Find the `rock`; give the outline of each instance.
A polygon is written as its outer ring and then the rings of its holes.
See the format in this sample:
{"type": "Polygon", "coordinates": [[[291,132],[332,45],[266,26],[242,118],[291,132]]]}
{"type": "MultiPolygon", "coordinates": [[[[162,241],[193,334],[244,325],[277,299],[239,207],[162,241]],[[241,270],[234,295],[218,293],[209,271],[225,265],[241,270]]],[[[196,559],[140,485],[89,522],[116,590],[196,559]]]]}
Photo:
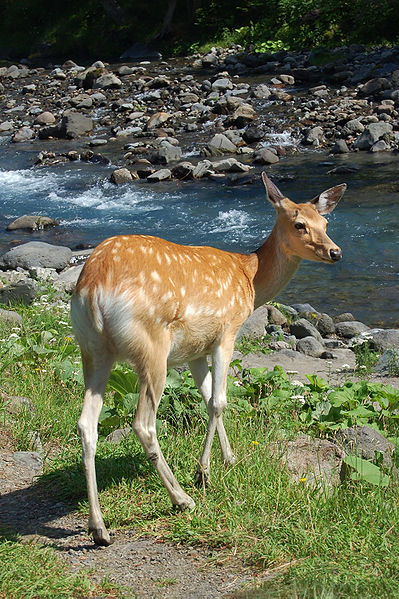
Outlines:
{"type": "Polygon", "coordinates": [[[17,313],[13,311],[8,310],[0,309],[0,322],[5,323],[7,323],[14,326],[18,326],[22,324],[22,317],[17,313]]]}
{"type": "Polygon", "coordinates": [[[259,99],[265,99],[265,100],[269,99],[272,93],[268,86],[264,84],[260,84],[254,88],[251,95],[256,98],[259,99]]]}
{"type": "Polygon", "coordinates": [[[222,78],[220,78],[215,80],[212,84],[212,87],[211,85],[213,91],[222,92],[233,89],[233,85],[230,79],[226,77],[222,78]]]}
{"type": "Polygon", "coordinates": [[[5,121],[0,124],[0,132],[6,132],[10,131],[14,129],[14,125],[12,121],[5,121]]]}
{"type": "Polygon", "coordinates": [[[48,111],[45,111],[41,113],[35,118],[35,124],[44,125],[51,125],[51,124],[55,123],[56,119],[53,113],[52,113],[48,111]]]}
{"type": "Polygon", "coordinates": [[[351,152],[350,151],[347,144],[345,140],[341,139],[337,139],[331,148],[330,151],[331,154],[347,153],[351,152]]]}
{"type": "Polygon", "coordinates": [[[220,154],[229,153],[235,153],[237,149],[236,145],[234,144],[223,134],[218,133],[217,135],[216,133],[207,146],[211,151],[212,156],[212,149],[216,149],[220,154]]]}
{"type": "Polygon", "coordinates": [[[122,82],[117,76],[112,73],[106,73],[97,78],[93,84],[93,89],[117,89],[122,87],[122,82]]]}
{"type": "Polygon", "coordinates": [[[335,324],[332,318],[327,314],[323,313],[323,314],[311,312],[307,312],[302,315],[308,320],[308,321],[312,323],[323,337],[330,335],[335,333],[335,324]]]}
{"type": "Polygon", "coordinates": [[[314,307],[307,303],[302,304],[298,303],[296,304],[292,304],[292,308],[297,311],[298,314],[309,312],[317,314],[318,312],[314,307]]]}
{"type": "Polygon", "coordinates": [[[229,119],[229,123],[233,123],[239,128],[243,127],[251,122],[257,118],[256,112],[252,106],[248,104],[244,103],[237,108],[229,119]]]}
{"type": "Polygon", "coordinates": [[[83,264],[70,267],[60,273],[57,279],[53,284],[55,288],[67,293],[72,293],[75,287],[80,274],[83,268],[83,264]]]}
{"type": "Polygon", "coordinates": [[[132,428],[130,427],[126,427],[124,428],[120,428],[113,431],[106,437],[106,441],[110,443],[118,443],[120,442],[132,433],[132,428]]]}
{"type": "Polygon", "coordinates": [[[43,462],[41,457],[38,452],[18,451],[13,453],[13,459],[16,464],[36,473],[40,473],[43,467],[43,462]]]}
{"type": "Polygon", "coordinates": [[[297,339],[301,339],[309,336],[313,337],[317,340],[322,344],[322,339],[320,334],[317,330],[314,325],[312,325],[307,319],[301,318],[294,322],[290,324],[290,331],[297,339]]]}
{"type": "Polygon", "coordinates": [[[163,124],[173,116],[170,113],[166,112],[158,112],[154,114],[153,114],[147,122],[146,126],[146,130],[151,130],[160,126],[163,124]]]}
{"type": "Polygon", "coordinates": [[[62,246],[57,246],[42,242],[33,241],[14,247],[2,256],[3,263],[7,269],[16,269],[20,267],[28,270],[34,266],[38,266],[50,268],[55,268],[58,272],[68,266],[73,252],[69,248],[62,246]]]}
{"type": "Polygon", "coordinates": [[[390,123],[382,122],[378,122],[376,123],[370,123],[366,128],[364,132],[357,138],[353,144],[353,148],[361,150],[369,150],[375,143],[379,141],[382,136],[388,135],[388,136],[392,133],[393,129],[392,125],[390,123]]]}
{"type": "Polygon", "coordinates": [[[161,169],[148,176],[146,180],[151,183],[158,182],[165,180],[170,179],[172,175],[171,171],[168,169],[161,169]]]}
{"type": "Polygon", "coordinates": [[[257,151],[256,151],[254,156],[253,163],[258,164],[264,165],[265,164],[274,164],[278,162],[279,162],[279,157],[273,152],[269,149],[267,148],[263,148],[257,151]]]}
{"type": "Polygon", "coordinates": [[[11,414],[17,414],[23,411],[27,411],[33,414],[35,410],[35,406],[30,399],[25,397],[11,396],[6,396],[5,398],[7,402],[6,407],[7,412],[11,414]]]}
{"type": "Polygon", "coordinates": [[[208,160],[205,160],[198,162],[193,171],[193,178],[198,179],[205,177],[207,177],[211,174],[213,173],[212,167],[212,163],[208,160]]]}
{"type": "Polygon", "coordinates": [[[351,313],[342,313],[334,317],[334,319],[333,319],[335,323],[345,322],[354,321],[356,320],[353,314],[351,313]]]}
{"type": "Polygon", "coordinates": [[[194,165],[187,161],[179,164],[175,166],[172,170],[172,176],[180,180],[192,178],[193,174],[193,172],[195,169],[194,165]]]}
{"type": "Polygon", "coordinates": [[[322,490],[335,487],[339,485],[341,481],[340,476],[343,459],[343,452],[336,444],[324,439],[313,439],[306,435],[300,435],[295,441],[279,441],[269,446],[270,453],[280,461],[286,468],[290,477],[294,482],[308,486],[314,487],[318,487],[322,490]]]}
{"type": "Polygon", "coordinates": [[[181,160],[182,155],[182,151],[179,146],[175,146],[165,140],[159,148],[150,153],[150,160],[155,163],[164,164],[169,164],[169,163],[181,160]]]}
{"type": "Polygon", "coordinates": [[[366,331],[370,329],[368,326],[358,321],[350,321],[346,322],[340,322],[336,323],[336,333],[341,337],[347,338],[351,338],[357,336],[366,331]]]}
{"type": "Polygon", "coordinates": [[[367,460],[376,461],[376,452],[381,452],[383,455],[383,464],[389,468],[392,466],[392,455],[395,447],[393,443],[389,441],[377,431],[367,426],[359,426],[355,427],[343,429],[337,431],[335,438],[337,442],[347,454],[354,454],[367,460]]]}
{"type": "Polygon", "coordinates": [[[202,65],[204,68],[208,68],[212,66],[216,66],[219,62],[217,56],[213,53],[211,52],[202,57],[202,65]]]}
{"type": "Polygon", "coordinates": [[[399,349],[399,329],[386,329],[371,333],[372,335],[370,342],[373,348],[377,350],[382,351],[389,349],[399,349]]]}
{"type": "Polygon", "coordinates": [[[121,168],[113,171],[110,178],[111,182],[117,185],[118,185],[131,182],[133,179],[131,172],[126,168],[121,168]]]}
{"type": "Polygon", "coordinates": [[[7,224],[6,230],[10,231],[12,230],[25,229],[33,231],[42,230],[55,226],[59,226],[59,222],[49,217],[37,215],[25,215],[18,218],[8,225],[7,224]]]}
{"type": "Polygon", "coordinates": [[[43,127],[39,132],[39,137],[42,139],[46,139],[50,137],[65,139],[73,139],[79,137],[92,131],[93,127],[93,123],[92,119],[78,112],[71,111],[65,111],[61,123],[58,125],[43,127]]]}
{"type": "Polygon", "coordinates": [[[267,320],[268,324],[273,324],[281,326],[283,326],[287,324],[287,319],[284,315],[279,309],[272,305],[268,304],[266,305],[268,317],[267,320]]]}
{"type": "Polygon", "coordinates": [[[245,337],[262,337],[265,333],[265,328],[268,321],[268,310],[269,306],[265,305],[256,309],[248,319],[244,322],[239,331],[237,337],[237,341],[245,337]]]}
{"type": "Polygon", "coordinates": [[[13,135],[12,142],[15,143],[20,143],[28,141],[34,138],[35,134],[34,130],[29,127],[25,126],[23,126],[15,132],[14,137],[13,135]]]}
{"type": "Polygon", "coordinates": [[[30,305],[36,297],[37,289],[35,282],[31,279],[26,279],[6,286],[0,289],[0,304],[8,305],[15,304],[19,304],[30,305]]]}
{"type": "Polygon", "coordinates": [[[377,363],[374,365],[373,370],[376,374],[383,376],[399,376],[399,349],[391,349],[386,349],[380,357],[377,363]]]}
{"type": "Polygon", "coordinates": [[[255,143],[263,139],[264,135],[263,131],[257,127],[253,125],[249,125],[243,135],[243,139],[247,144],[255,143]]]}
{"type": "Polygon", "coordinates": [[[320,357],[325,350],[324,346],[322,343],[312,336],[308,336],[302,338],[297,341],[296,346],[296,350],[306,355],[314,357],[320,357]]]}
{"type": "Polygon", "coordinates": [[[40,281],[44,281],[54,283],[58,279],[58,275],[57,271],[53,268],[47,268],[35,266],[29,269],[29,275],[34,279],[40,281]]]}
{"type": "Polygon", "coordinates": [[[362,96],[372,95],[383,90],[390,89],[391,85],[388,79],[384,78],[375,78],[368,81],[360,87],[359,94],[362,96]]]}
{"type": "Polygon", "coordinates": [[[252,167],[245,165],[234,158],[226,158],[212,163],[213,170],[216,172],[223,172],[221,171],[230,172],[248,172],[252,167]]]}
{"type": "Polygon", "coordinates": [[[308,130],[305,134],[303,141],[304,144],[309,145],[320,145],[324,140],[324,132],[322,128],[323,127],[317,126],[308,130]]]}

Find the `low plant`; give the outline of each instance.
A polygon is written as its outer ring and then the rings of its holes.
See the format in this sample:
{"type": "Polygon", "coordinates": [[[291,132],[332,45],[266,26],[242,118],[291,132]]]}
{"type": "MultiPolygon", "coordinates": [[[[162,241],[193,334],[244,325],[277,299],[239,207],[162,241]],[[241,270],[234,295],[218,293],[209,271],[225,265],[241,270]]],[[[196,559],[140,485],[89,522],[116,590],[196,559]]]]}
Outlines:
{"type": "Polygon", "coordinates": [[[366,339],[360,339],[353,345],[352,350],[354,351],[356,360],[356,369],[360,371],[364,374],[370,374],[374,366],[377,362],[380,356],[380,353],[376,351],[371,347],[370,342],[366,339]]]}

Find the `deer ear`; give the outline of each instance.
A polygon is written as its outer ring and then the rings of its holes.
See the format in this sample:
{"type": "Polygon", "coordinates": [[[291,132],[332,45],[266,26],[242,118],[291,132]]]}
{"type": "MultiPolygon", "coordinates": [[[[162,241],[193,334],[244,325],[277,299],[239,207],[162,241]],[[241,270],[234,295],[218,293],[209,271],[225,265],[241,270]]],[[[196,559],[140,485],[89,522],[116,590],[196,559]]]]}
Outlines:
{"type": "Polygon", "coordinates": [[[266,196],[269,201],[273,204],[275,208],[281,207],[281,202],[285,197],[277,187],[268,177],[265,172],[262,172],[262,180],[264,184],[266,191],[266,196]]]}
{"type": "Polygon", "coordinates": [[[324,215],[332,212],[343,195],[347,187],[347,184],[342,184],[331,188],[324,191],[310,201],[316,208],[320,215],[324,215]]]}

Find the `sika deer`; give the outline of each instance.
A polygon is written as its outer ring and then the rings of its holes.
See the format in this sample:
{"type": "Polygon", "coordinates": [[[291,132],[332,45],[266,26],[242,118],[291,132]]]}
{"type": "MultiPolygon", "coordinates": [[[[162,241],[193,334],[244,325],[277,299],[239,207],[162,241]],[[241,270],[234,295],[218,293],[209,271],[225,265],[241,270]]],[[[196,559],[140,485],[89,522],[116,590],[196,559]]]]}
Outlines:
{"type": "Polygon", "coordinates": [[[193,499],[183,491],[165,460],[156,436],[156,413],[163,391],[168,367],[187,362],[208,409],[209,417],[208,428],[197,477],[208,477],[210,453],[215,429],[218,433],[224,462],[233,464],[234,458],[222,421],[222,413],[226,403],[226,378],[237,332],[254,308],[273,298],[288,282],[303,259],[332,263],[341,259],[341,251],[326,234],[327,221],[322,215],[332,211],[346,189],[345,184],[328,189],[308,203],[296,204],[285,197],[263,172],[262,177],[268,198],[276,210],[277,220],[269,237],[257,251],[248,255],[223,251],[210,247],[184,246],[146,235],[117,236],[104,241],[93,251],[80,276],[71,302],[71,316],[74,330],[81,349],[86,391],[78,427],[81,435],[90,509],[89,526],[96,544],[108,545],[111,541],[103,520],[98,500],[95,467],[98,419],[110,370],[116,360],[126,360],[138,374],[141,385],[137,410],[133,427],[148,457],[156,468],[173,504],[181,509],[194,506],[193,499]],[[212,376],[207,365],[207,355],[212,356],[212,376]]]}

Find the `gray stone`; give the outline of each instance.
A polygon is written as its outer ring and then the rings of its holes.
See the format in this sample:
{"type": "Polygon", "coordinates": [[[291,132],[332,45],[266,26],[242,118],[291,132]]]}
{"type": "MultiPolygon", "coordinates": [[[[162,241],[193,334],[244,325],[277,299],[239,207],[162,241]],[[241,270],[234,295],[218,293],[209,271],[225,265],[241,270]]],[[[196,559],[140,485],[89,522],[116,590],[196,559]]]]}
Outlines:
{"type": "Polygon", "coordinates": [[[152,115],[149,119],[146,124],[146,129],[149,130],[162,126],[165,122],[169,120],[172,116],[171,114],[167,112],[161,111],[162,112],[157,112],[152,115]]]}
{"type": "Polygon", "coordinates": [[[303,140],[304,143],[308,145],[317,145],[324,140],[324,133],[323,129],[319,126],[316,126],[307,131],[303,140]]]}
{"type": "Polygon", "coordinates": [[[0,132],[5,132],[10,131],[14,129],[14,125],[12,121],[5,121],[0,124],[0,132]]]}
{"type": "Polygon", "coordinates": [[[307,319],[301,318],[294,322],[290,324],[290,331],[296,338],[301,339],[309,336],[313,337],[317,340],[322,344],[322,339],[320,334],[317,330],[314,325],[312,325],[307,319]]]}
{"type": "Polygon", "coordinates": [[[384,350],[392,348],[395,349],[399,349],[399,329],[387,329],[374,332],[372,332],[371,344],[375,349],[380,350],[384,350]]]}
{"type": "Polygon", "coordinates": [[[212,163],[213,170],[216,172],[223,172],[221,171],[230,172],[248,172],[252,167],[245,165],[234,158],[226,158],[212,163]]]}
{"type": "Polygon", "coordinates": [[[93,85],[93,89],[117,89],[122,86],[122,82],[117,76],[112,73],[108,73],[100,76],[95,81],[93,85]]]}
{"type": "Polygon", "coordinates": [[[4,398],[6,401],[6,408],[7,412],[13,414],[17,414],[23,411],[27,411],[33,413],[35,410],[34,404],[32,402],[29,398],[16,396],[5,396],[4,398]]]}
{"type": "Polygon", "coordinates": [[[54,268],[50,268],[38,267],[36,266],[29,269],[29,275],[34,279],[40,281],[53,282],[57,280],[59,276],[57,272],[54,268]]]}
{"type": "Polygon", "coordinates": [[[370,148],[370,152],[374,153],[375,152],[389,151],[390,147],[384,140],[380,140],[373,144],[374,145],[370,148]]]}
{"type": "Polygon", "coordinates": [[[157,149],[150,153],[150,160],[155,163],[164,164],[169,164],[169,163],[181,160],[182,155],[182,151],[179,146],[175,146],[170,143],[166,141],[157,149]]]}
{"type": "Polygon", "coordinates": [[[312,336],[308,336],[298,340],[296,344],[296,350],[306,355],[314,357],[319,357],[324,353],[325,349],[322,343],[312,336]]]}
{"type": "Polygon", "coordinates": [[[393,443],[389,441],[377,431],[367,426],[359,426],[339,430],[336,434],[336,440],[347,454],[356,454],[364,459],[374,461],[376,458],[376,452],[381,452],[383,455],[383,464],[389,468],[392,466],[392,455],[395,447],[393,443]]]}
{"type": "Polygon", "coordinates": [[[28,451],[18,451],[13,453],[13,459],[16,464],[34,472],[38,473],[42,470],[43,464],[43,460],[38,452],[28,451]]]}
{"type": "Polygon", "coordinates": [[[267,164],[274,164],[279,162],[279,158],[276,153],[267,148],[263,148],[255,152],[254,156],[253,163],[262,165],[267,164]]]}
{"type": "Polygon", "coordinates": [[[366,128],[364,132],[357,138],[353,144],[353,148],[361,150],[368,150],[377,142],[384,136],[392,134],[393,128],[390,123],[382,122],[378,122],[376,123],[370,123],[366,128]]]}
{"type": "Polygon", "coordinates": [[[276,325],[283,326],[287,324],[287,319],[284,315],[279,309],[274,306],[270,304],[271,305],[266,305],[268,316],[267,322],[270,324],[274,324],[276,325]]]}
{"type": "Polygon", "coordinates": [[[248,319],[244,322],[239,331],[237,336],[237,340],[238,340],[244,337],[262,337],[265,333],[265,328],[268,321],[268,305],[263,305],[256,309],[248,319]]]}
{"type": "Polygon", "coordinates": [[[214,136],[209,143],[208,146],[210,149],[213,148],[217,149],[221,154],[226,153],[235,153],[237,149],[236,145],[231,142],[224,134],[219,133],[214,135],[214,136]]]}
{"type": "Polygon", "coordinates": [[[212,167],[212,163],[208,160],[203,160],[199,162],[198,162],[193,171],[193,178],[198,179],[205,177],[207,177],[211,174],[213,173],[212,167]]]}
{"type": "Polygon", "coordinates": [[[117,185],[123,184],[126,183],[130,183],[133,179],[132,175],[128,169],[126,168],[121,168],[113,171],[110,178],[111,182],[117,185]]]}
{"type": "Polygon", "coordinates": [[[224,92],[224,91],[233,89],[233,85],[231,81],[231,80],[226,77],[221,78],[217,79],[212,83],[212,90],[215,91],[224,92]]]}
{"type": "Polygon", "coordinates": [[[49,125],[54,124],[56,120],[54,114],[48,111],[45,111],[41,113],[35,118],[35,124],[44,125],[49,125]]]}
{"type": "Polygon", "coordinates": [[[18,326],[22,324],[22,317],[17,313],[13,311],[8,310],[0,309],[0,320],[3,324],[5,322],[9,324],[9,325],[18,326]]]}
{"type": "Polygon", "coordinates": [[[194,165],[187,161],[184,161],[172,168],[172,176],[180,180],[187,179],[191,179],[193,175],[193,172],[195,168],[194,165]]]}
{"type": "Polygon", "coordinates": [[[307,303],[301,304],[302,303],[298,303],[296,304],[292,304],[292,308],[294,309],[299,313],[311,312],[312,313],[318,313],[318,312],[314,307],[307,303]]]}
{"type": "Polygon", "coordinates": [[[336,323],[336,333],[340,336],[346,338],[350,338],[355,337],[368,330],[369,330],[369,327],[363,323],[358,321],[349,321],[347,322],[340,322],[336,323]]]}
{"type": "Polygon", "coordinates": [[[366,82],[361,88],[359,92],[361,96],[372,95],[383,90],[389,89],[391,88],[391,84],[388,79],[384,78],[375,78],[366,82]]]}
{"type": "Polygon", "coordinates": [[[79,113],[71,110],[64,113],[61,123],[58,125],[43,127],[39,132],[39,137],[42,139],[46,139],[52,137],[63,139],[73,139],[79,137],[92,131],[93,127],[93,122],[91,118],[79,113]]]}
{"type": "Polygon", "coordinates": [[[152,183],[159,182],[161,181],[170,179],[172,175],[171,170],[167,169],[160,169],[146,178],[147,182],[152,183]]]}
{"type": "Polygon", "coordinates": [[[26,279],[6,286],[0,289],[0,303],[5,305],[20,304],[28,305],[32,303],[36,297],[37,289],[35,282],[30,279],[26,279]]]}
{"type": "Polygon", "coordinates": [[[256,112],[252,106],[246,103],[242,103],[234,112],[229,119],[229,123],[234,123],[237,127],[241,128],[247,125],[257,118],[256,112]]]}
{"type": "Polygon", "coordinates": [[[62,246],[57,246],[37,241],[33,241],[14,247],[2,256],[3,264],[9,269],[16,269],[20,267],[28,270],[35,266],[39,266],[47,268],[55,268],[57,271],[62,270],[68,265],[73,252],[69,248],[62,246]]]}
{"type": "Polygon", "coordinates": [[[268,100],[270,97],[272,93],[268,86],[264,84],[260,84],[253,89],[252,94],[255,98],[268,100]]]}
{"type": "Polygon", "coordinates": [[[337,139],[331,148],[330,151],[331,154],[349,153],[349,149],[347,144],[345,140],[341,139],[337,139]]]}
{"type": "Polygon", "coordinates": [[[126,428],[121,428],[117,429],[112,432],[106,437],[106,441],[110,443],[114,443],[115,444],[120,442],[132,433],[132,428],[130,427],[124,427],[126,428]]]}
{"type": "Polygon", "coordinates": [[[311,312],[307,312],[303,313],[300,313],[316,327],[320,334],[324,337],[335,333],[335,324],[332,318],[328,314],[324,313],[323,314],[311,312]]]}
{"type": "Polygon", "coordinates": [[[55,281],[54,286],[55,288],[67,293],[72,293],[76,285],[78,279],[83,268],[83,264],[79,265],[74,265],[60,273],[57,280],[55,281]]]}
{"type": "Polygon", "coordinates": [[[302,435],[293,441],[279,441],[269,446],[270,453],[280,461],[286,468],[290,477],[294,482],[307,486],[319,488],[323,491],[334,488],[341,483],[340,475],[344,455],[342,451],[336,444],[324,439],[314,439],[306,435],[302,435]]]}
{"type": "Polygon", "coordinates": [[[16,219],[6,227],[6,230],[12,230],[25,229],[33,231],[42,230],[55,226],[59,225],[59,222],[49,217],[37,215],[25,215],[16,219]]]}
{"type": "Polygon", "coordinates": [[[399,349],[394,349],[390,348],[385,350],[374,367],[373,370],[375,373],[384,376],[399,376],[399,349]]]}
{"type": "Polygon", "coordinates": [[[23,126],[15,132],[14,137],[13,135],[12,142],[15,143],[20,143],[31,140],[35,137],[35,133],[34,130],[29,127],[25,126],[23,126]]]}

